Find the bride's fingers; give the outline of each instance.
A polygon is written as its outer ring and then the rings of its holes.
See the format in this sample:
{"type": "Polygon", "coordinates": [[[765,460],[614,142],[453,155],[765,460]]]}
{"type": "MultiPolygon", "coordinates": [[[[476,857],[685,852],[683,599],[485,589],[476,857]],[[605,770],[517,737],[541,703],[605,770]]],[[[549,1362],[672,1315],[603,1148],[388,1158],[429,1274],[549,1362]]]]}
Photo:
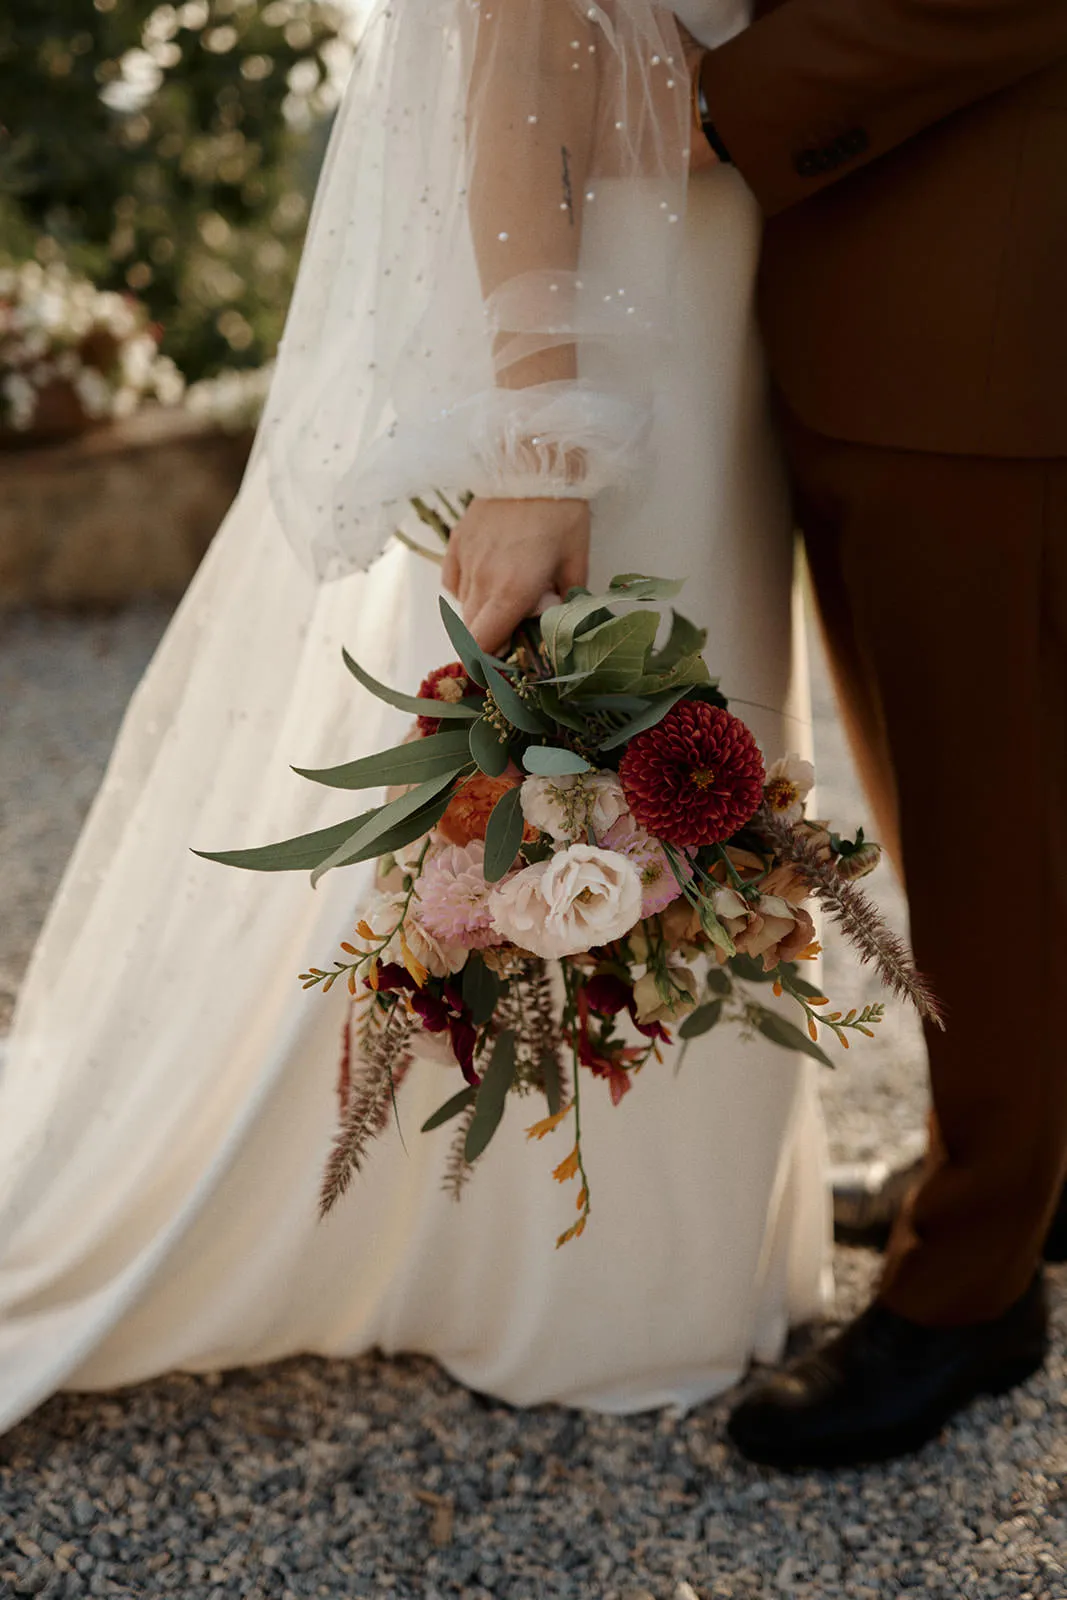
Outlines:
{"type": "Polygon", "coordinates": [[[476,641],[483,650],[494,653],[505,645],[520,622],[530,614],[530,602],[519,591],[512,589],[498,592],[488,598],[474,613],[467,625],[476,641]]]}

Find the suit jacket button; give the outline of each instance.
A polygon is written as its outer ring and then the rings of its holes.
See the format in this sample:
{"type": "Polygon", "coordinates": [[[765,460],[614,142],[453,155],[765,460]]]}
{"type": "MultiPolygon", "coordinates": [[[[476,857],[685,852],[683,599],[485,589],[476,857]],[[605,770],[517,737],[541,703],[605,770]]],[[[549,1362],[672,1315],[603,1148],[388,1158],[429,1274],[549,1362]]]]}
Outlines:
{"type": "Polygon", "coordinates": [[[807,150],[798,154],[794,162],[794,167],[797,174],[802,177],[813,177],[825,170],[824,152],[815,150],[807,150]]]}

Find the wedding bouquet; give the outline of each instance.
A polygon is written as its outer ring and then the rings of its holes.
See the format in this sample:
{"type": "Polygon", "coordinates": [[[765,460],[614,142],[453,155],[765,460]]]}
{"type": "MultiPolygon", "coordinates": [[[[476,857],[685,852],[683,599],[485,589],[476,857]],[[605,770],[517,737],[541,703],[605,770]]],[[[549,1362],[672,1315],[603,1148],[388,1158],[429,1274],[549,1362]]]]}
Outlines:
{"type": "Polygon", "coordinates": [[[542,1095],[546,1111],[527,1131],[539,1139],[570,1119],[575,1141],[553,1176],[577,1182],[576,1219],[558,1243],[582,1234],[591,1208],[581,1140],[581,1074],[602,1079],[616,1104],[675,1031],[683,1042],[728,1023],[829,1064],[819,1038],[869,1035],[884,1013],[881,1003],[842,1015],[801,972],[820,951],[810,907],[817,900],[892,990],[936,1018],[937,1003],[900,943],[855,884],[878,864],[881,849],[862,835],[844,839],[804,812],[815,774],[808,762],[788,754],[768,767],[751,731],[731,710],[702,657],[706,633],[675,611],[662,644],[658,604],[677,596],[681,583],[624,574],[599,596],[579,589],[521,627],[501,657],[484,652],[446,601],[441,616],[458,659],[433,671],[413,697],[379,683],[345,652],[346,667],[365,689],[417,719],[406,742],[381,754],[301,776],[341,790],[388,789],[386,803],[327,829],[263,849],[213,854],[210,859],[258,870],[310,869],[313,883],[335,867],[378,859],[377,889],[334,965],[301,975],[306,988],[345,984],[352,999],[340,1073],[341,1126],[322,1187],[324,1212],[341,1195],[395,1109],[396,1091],[416,1056],[431,1054],[452,1065],[463,1083],[424,1124],[424,1132],[459,1119],[448,1181],[456,1192],[499,1126],[508,1096],[542,1095]],[[767,989],[794,1002],[800,1026],[764,1001],[767,989]]]}

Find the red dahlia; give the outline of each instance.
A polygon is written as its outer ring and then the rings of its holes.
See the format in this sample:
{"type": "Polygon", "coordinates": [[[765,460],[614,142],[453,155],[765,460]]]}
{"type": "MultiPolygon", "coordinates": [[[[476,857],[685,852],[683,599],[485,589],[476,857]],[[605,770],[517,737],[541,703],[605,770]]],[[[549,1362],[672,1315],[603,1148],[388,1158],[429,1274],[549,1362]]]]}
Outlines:
{"type": "MultiPolygon", "coordinates": [[[[464,666],[458,661],[433,670],[419,687],[419,698],[434,699],[456,703],[467,695],[478,693],[477,687],[469,678],[464,666]]],[[[418,731],[423,737],[435,734],[441,729],[441,719],[428,715],[418,715],[418,731]]]]}
{"type": "Polygon", "coordinates": [[[763,798],[764,764],[756,742],[746,725],[727,711],[697,698],[680,701],[656,726],[636,736],[628,746],[618,774],[634,817],[650,834],[678,846],[699,846],[722,842],[733,836],[757,812],[763,798]]]}

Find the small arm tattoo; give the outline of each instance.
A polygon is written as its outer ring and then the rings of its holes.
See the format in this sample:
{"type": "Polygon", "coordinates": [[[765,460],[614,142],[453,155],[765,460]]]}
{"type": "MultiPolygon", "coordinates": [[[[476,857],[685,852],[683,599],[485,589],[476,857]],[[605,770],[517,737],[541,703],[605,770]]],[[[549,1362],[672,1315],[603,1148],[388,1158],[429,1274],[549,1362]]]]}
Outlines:
{"type": "Polygon", "coordinates": [[[562,166],[562,176],[563,206],[567,211],[572,227],[575,221],[573,188],[570,171],[570,155],[567,147],[561,147],[562,166]]]}

